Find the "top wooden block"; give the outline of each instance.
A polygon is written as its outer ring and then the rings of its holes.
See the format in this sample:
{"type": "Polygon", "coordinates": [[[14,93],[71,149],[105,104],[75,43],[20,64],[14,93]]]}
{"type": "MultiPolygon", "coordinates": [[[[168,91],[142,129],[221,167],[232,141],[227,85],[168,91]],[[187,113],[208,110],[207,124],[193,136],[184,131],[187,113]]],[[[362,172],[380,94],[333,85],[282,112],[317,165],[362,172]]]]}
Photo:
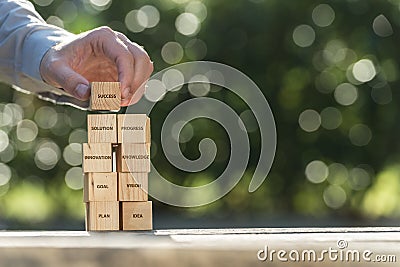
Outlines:
{"type": "Polygon", "coordinates": [[[117,114],[117,122],[118,128],[117,132],[118,136],[118,143],[151,143],[150,122],[150,118],[145,114],[117,114]]]}
{"type": "Polygon", "coordinates": [[[91,87],[90,109],[95,110],[110,110],[117,111],[120,109],[121,99],[121,90],[119,82],[92,82],[91,87]]]}

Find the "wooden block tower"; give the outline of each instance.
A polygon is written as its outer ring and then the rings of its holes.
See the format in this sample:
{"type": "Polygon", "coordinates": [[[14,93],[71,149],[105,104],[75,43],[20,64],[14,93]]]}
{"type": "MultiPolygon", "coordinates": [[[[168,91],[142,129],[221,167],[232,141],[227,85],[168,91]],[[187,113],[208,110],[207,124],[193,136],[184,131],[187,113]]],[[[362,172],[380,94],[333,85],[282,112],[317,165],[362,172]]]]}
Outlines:
{"type": "MultiPolygon", "coordinates": [[[[148,200],[148,174],[150,170],[150,120],[146,114],[89,114],[87,118],[88,132],[88,143],[83,144],[84,199],[86,206],[86,230],[91,231],[138,230],[152,230],[152,202],[148,200]]],[[[91,110],[118,110],[120,101],[120,83],[102,83],[92,83],[91,110]],[[117,109],[116,98],[119,102],[117,109]]]]}

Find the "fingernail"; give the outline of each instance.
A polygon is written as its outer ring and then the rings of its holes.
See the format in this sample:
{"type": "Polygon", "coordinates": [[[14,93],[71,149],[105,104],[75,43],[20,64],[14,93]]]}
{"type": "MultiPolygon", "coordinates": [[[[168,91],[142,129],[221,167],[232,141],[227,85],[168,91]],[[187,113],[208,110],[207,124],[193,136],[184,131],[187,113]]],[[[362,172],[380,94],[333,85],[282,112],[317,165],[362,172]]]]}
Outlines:
{"type": "Polygon", "coordinates": [[[78,84],[78,85],[75,90],[76,94],[79,98],[84,98],[88,93],[89,87],[87,85],[83,84],[78,84]]]}
{"type": "Polygon", "coordinates": [[[130,88],[128,87],[124,89],[122,94],[123,98],[127,98],[129,96],[130,92],[130,88]]]}

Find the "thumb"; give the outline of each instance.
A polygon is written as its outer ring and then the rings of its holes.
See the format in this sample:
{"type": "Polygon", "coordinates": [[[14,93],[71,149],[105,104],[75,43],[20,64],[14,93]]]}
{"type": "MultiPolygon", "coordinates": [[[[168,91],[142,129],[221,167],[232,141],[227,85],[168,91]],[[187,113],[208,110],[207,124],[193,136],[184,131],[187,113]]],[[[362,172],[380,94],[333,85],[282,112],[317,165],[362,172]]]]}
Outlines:
{"type": "Polygon", "coordinates": [[[67,65],[65,64],[61,64],[53,69],[53,78],[59,86],[72,95],[77,98],[81,100],[87,100],[90,94],[89,81],[83,77],[83,76],[76,72],[67,65]]]}

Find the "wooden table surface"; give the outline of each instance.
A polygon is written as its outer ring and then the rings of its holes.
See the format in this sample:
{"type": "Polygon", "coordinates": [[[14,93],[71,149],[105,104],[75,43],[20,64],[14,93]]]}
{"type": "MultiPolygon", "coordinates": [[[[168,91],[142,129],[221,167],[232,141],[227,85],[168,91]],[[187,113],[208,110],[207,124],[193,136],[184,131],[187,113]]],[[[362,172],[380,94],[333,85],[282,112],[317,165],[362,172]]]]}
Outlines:
{"type": "Polygon", "coordinates": [[[197,229],[159,230],[143,232],[96,232],[74,231],[6,231],[0,232],[0,266],[33,266],[82,267],[94,266],[161,266],[165,267],[174,266],[309,266],[400,266],[400,228],[386,227],[362,228],[262,228],[240,229],[197,229]],[[257,259],[265,257],[264,251],[267,246],[269,257],[272,250],[278,251],[264,261],[257,259]],[[316,261],[309,255],[311,250],[316,252],[316,261]],[[281,261],[276,257],[279,250],[281,254],[281,261]],[[375,260],[381,260],[392,261],[383,263],[375,260]],[[356,257],[357,252],[360,256],[360,262],[356,257]],[[321,254],[322,250],[326,250],[325,254],[321,254]],[[298,253],[299,261],[295,260],[298,253]],[[328,253],[332,253],[330,259],[328,253]]]}

